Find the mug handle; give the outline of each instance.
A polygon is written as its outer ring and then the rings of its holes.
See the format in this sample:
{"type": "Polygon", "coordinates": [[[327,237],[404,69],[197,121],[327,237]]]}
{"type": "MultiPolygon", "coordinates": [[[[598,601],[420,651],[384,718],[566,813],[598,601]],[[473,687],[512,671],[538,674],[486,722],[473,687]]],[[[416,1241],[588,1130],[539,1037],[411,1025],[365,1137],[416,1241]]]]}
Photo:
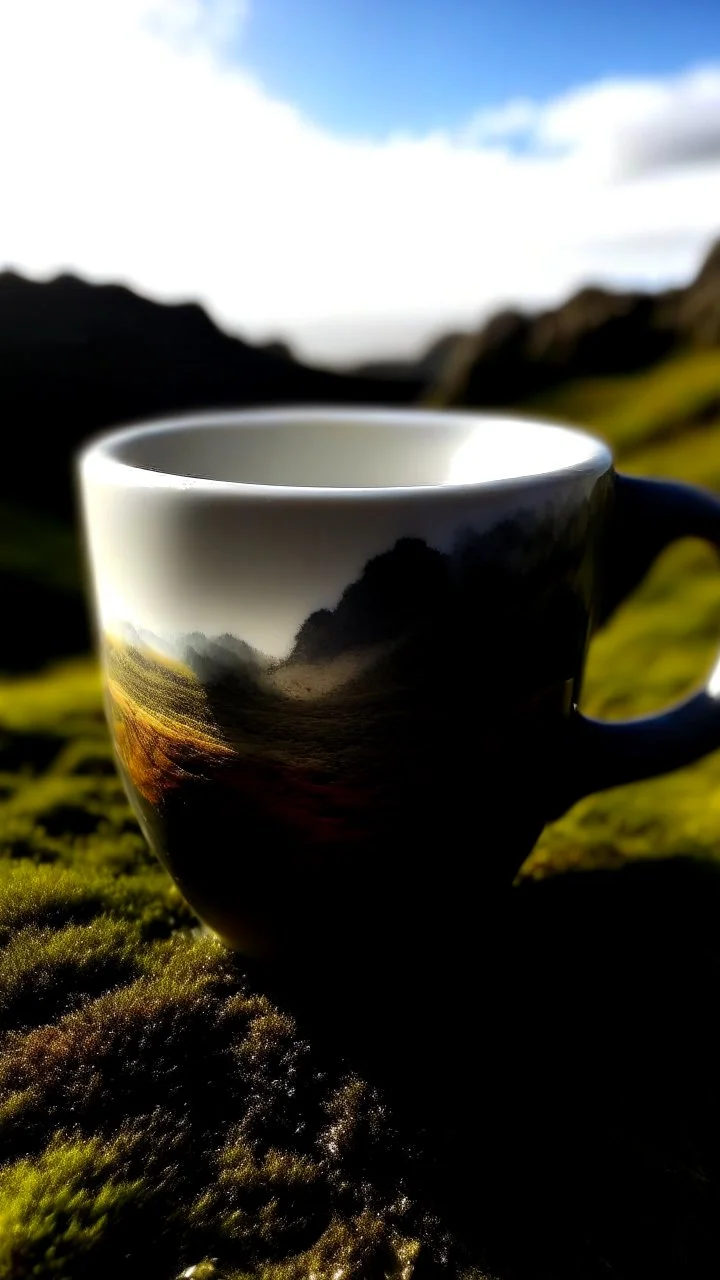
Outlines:
{"type": "MultiPolygon", "coordinates": [[[[608,722],[586,717],[576,709],[571,719],[568,786],[561,812],[587,794],[662,774],[691,763],[720,746],[720,662],[703,689],[663,712],[622,722],[608,722]]],[[[599,619],[601,625],[639,583],[659,553],[671,543],[682,537],[700,537],[720,548],[720,500],[710,492],[688,484],[615,475],[615,508],[611,521],[605,566],[606,588],[599,619]]]]}

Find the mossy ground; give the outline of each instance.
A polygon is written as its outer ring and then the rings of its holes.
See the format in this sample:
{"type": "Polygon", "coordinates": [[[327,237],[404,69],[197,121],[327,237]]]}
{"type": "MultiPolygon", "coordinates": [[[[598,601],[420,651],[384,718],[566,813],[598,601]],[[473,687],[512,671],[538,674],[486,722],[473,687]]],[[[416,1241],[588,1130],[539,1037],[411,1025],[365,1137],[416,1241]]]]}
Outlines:
{"type": "MultiPolygon", "coordinates": [[[[492,1276],[504,1280],[577,1280],[716,1277],[720,1272],[720,1063],[714,1025],[720,988],[720,826],[720,753],[674,776],[591,798],[550,828],[524,870],[505,946],[478,995],[476,1124],[464,1136],[464,1155],[440,1175],[417,1132],[409,1136],[373,1089],[299,1039],[291,1021],[251,985],[239,962],[199,930],[175,889],[146,851],[113,770],[94,663],[82,657],[0,680],[0,1279],[19,1277],[252,1277],[256,1280],[364,1280],[492,1276]]],[[[690,542],[671,549],[593,646],[584,694],[588,711],[612,717],[648,711],[680,696],[710,667],[720,636],[720,575],[713,550],[690,542]]],[[[720,357],[687,356],[646,375],[567,387],[532,408],[586,422],[617,442],[622,467],[720,485],[720,357]]],[[[445,1036],[451,1054],[453,1032],[434,1003],[418,1036],[445,1036]]],[[[42,592],[42,574],[24,542],[22,569],[42,592]]],[[[68,590],[67,546],[63,543],[57,573],[68,590]]]]}
{"type": "MultiPolygon", "coordinates": [[[[589,714],[618,719],[654,711],[688,693],[710,670],[720,647],[720,577],[716,550],[690,539],[667,550],[644,583],[593,642],[586,675],[583,707],[589,714]]],[[[527,409],[556,419],[585,424],[612,442],[620,471],[686,480],[720,490],[720,353],[702,352],[678,357],[651,371],[636,376],[570,384],[533,402],[527,409]]],[[[589,799],[547,831],[527,869],[611,866],[626,858],[686,853],[715,856],[720,853],[720,754],[671,776],[589,799]]]]}

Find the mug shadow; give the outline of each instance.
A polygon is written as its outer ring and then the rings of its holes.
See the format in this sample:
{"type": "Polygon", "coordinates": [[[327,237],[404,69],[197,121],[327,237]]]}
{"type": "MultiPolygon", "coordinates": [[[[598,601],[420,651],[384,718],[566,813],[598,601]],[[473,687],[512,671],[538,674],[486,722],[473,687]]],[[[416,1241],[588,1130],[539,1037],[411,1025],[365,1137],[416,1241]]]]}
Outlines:
{"type": "MultiPolygon", "coordinates": [[[[621,870],[567,874],[498,892],[475,927],[467,972],[444,973],[440,953],[426,971],[436,974],[418,1001],[394,1020],[388,1007],[374,1016],[373,1001],[353,1002],[344,1020],[337,1015],[343,992],[336,987],[334,1010],[299,991],[283,1000],[330,1064],[340,1053],[389,1099],[392,1115],[409,1142],[390,1144],[378,1175],[388,1188],[402,1184],[418,1206],[418,1218],[454,1238],[458,1255],[499,1280],[593,1280],[602,1277],[716,1277],[720,1272],[720,1058],[716,1025],[720,986],[720,868],[682,858],[632,865],[621,870]]],[[[428,1242],[412,1277],[444,1275],[437,1248],[428,1242]]]]}

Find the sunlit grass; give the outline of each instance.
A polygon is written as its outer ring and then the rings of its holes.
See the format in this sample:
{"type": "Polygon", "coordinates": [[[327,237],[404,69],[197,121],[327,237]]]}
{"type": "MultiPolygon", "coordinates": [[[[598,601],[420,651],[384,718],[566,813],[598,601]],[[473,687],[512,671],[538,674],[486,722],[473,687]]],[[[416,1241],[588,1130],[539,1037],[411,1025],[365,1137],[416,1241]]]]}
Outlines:
{"type": "Polygon", "coordinates": [[[720,352],[711,350],[685,353],[645,372],[620,377],[571,381],[534,398],[524,406],[530,411],[587,426],[607,436],[620,457],[669,433],[675,435],[707,414],[720,419],[720,352]]]}
{"type": "MultiPolygon", "coordinates": [[[[663,555],[643,585],[591,645],[582,705],[589,714],[617,719],[655,711],[687,694],[707,676],[720,646],[720,564],[715,550],[692,541],[674,547],[663,555]]],[[[594,382],[572,384],[554,393],[554,413],[584,423],[603,433],[616,450],[619,470],[677,479],[720,489],[720,416],[704,425],[682,428],[683,416],[716,404],[720,386],[720,355],[714,351],[680,357],[642,375],[600,382],[605,394],[596,395],[594,382]],[[665,431],[674,420],[680,429],[671,436],[665,431]]],[[[720,856],[720,753],[667,778],[638,784],[586,800],[546,832],[526,869],[536,873],[581,866],[617,865],[627,858],[683,854],[720,856]]]]}
{"type": "Polygon", "coordinates": [[[44,735],[58,739],[75,737],[84,732],[104,736],[99,672],[95,661],[86,656],[58,664],[39,674],[16,678],[8,677],[0,678],[0,734],[21,734],[44,735]]]}

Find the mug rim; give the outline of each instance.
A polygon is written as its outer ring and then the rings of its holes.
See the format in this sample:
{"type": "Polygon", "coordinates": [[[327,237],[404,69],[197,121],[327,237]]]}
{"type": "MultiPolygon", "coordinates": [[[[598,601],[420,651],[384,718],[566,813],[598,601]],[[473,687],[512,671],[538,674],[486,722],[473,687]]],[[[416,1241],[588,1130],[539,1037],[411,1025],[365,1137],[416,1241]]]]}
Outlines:
{"type": "Polygon", "coordinates": [[[231,408],[163,415],[104,430],[90,438],[76,457],[82,481],[108,480],[125,488],[161,489],[182,493],[224,496],[343,501],[405,499],[532,487],[565,478],[601,475],[613,469],[613,454],[605,442],[587,430],[540,415],[484,410],[344,405],[293,404],[289,405],[231,408]],[[310,414],[316,422],[429,426],[454,422],[459,428],[474,424],[495,424],[504,428],[535,426],[567,437],[585,446],[585,453],[571,461],[532,472],[454,482],[431,484],[360,486],[320,486],[261,483],[185,475],[141,465],[118,456],[117,449],[138,439],[197,428],[228,425],[302,424],[310,414]]]}

